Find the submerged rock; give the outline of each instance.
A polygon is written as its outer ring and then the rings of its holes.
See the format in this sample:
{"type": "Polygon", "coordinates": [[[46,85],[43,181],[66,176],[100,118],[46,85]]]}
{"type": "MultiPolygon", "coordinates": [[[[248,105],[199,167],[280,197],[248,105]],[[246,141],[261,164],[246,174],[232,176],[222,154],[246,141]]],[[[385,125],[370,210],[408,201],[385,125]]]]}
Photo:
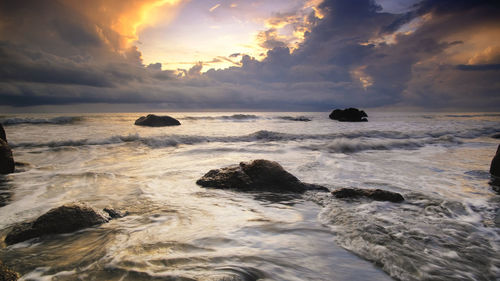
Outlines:
{"type": "Polygon", "coordinates": [[[18,280],[19,276],[20,275],[16,272],[12,270],[7,267],[0,261],[0,281],[13,281],[18,280]]]}
{"type": "Polygon", "coordinates": [[[248,162],[242,162],[238,165],[223,168],[219,169],[211,170],[196,182],[199,186],[223,189],[233,189],[243,191],[258,191],[285,192],[302,193],[308,190],[312,190],[329,191],[325,187],[313,184],[304,183],[288,172],[277,162],[261,159],[248,162]]]}
{"type": "Polygon", "coordinates": [[[176,119],[169,116],[159,116],[151,114],[150,114],[145,117],[146,116],[142,116],[135,121],[135,125],[146,126],[156,127],[167,126],[172,126],[181,125],[181,123],[176,119]]]}
{"type": "Polygon", "coordinates": [[[357,198],[364,197],[378,201],[385,201],[396,202],[396,203],[404,201],[404,199],[402,195],[398,193],[379,189],[370,189],[348,188],[342,188],[331,192],[337,198],[357,198]]]}
{"type": "Polygon", "coordinates": [[[331,119],[343,122],[364,122],[368,121],[366,117],[368,117],[366,113],[362,110],[360,111],[359,109],[355,108],[346,108],[348,109],[340,110],[342,109],[337,109],[333,110],[329,117],[331,119]]]}
{"type": "Polygon", "coordinates": [[[496,154],[492,160],[490,168],[490,174],[496,177],[500,177],[500,144],[497,149],[496,154]]]}
{"type": "Polygon", "coordinates": [[[0,139],[1,139],[6,142],[7,142],[6,134],[2,124],[0,124],[0,139]]]}
{"type": "MultiPolygon", "coordinates": [[[[98,211],[89,206],[81,204],[69,204],[49,210],[49,211],[31,222],[23,223],[15,226],[5,238],[5,244],[10,245],[34,238],[46,235],[68,233],[108,222],[112,218],[109,210],[105,212],[98,211]]],[[[114,209],[113,212],[117,213],[114,209]]]]}
{"type": "Polygon", "coordinates": [[[0,174],[4,174],[13,173],[15,169],[15,163],[13,157],[12,151],[10,147],[7,142],[2,139],[0,139],[0,174]]]}

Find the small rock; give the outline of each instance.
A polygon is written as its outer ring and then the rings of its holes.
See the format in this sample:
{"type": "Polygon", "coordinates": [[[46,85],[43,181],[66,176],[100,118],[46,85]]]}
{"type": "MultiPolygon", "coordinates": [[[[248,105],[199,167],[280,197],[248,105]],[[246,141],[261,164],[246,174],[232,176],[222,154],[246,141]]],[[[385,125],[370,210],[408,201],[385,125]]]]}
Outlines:
{"type": "Polygon", "coordinates": [[[496,139],[500,139],[500,133],[497,133],[491,136],[491,137],[496,139]]]}
{"type": "Polygon", "coordinates": [[[6,142],[2,139],[0,139],[0,174],[6,174],[13,173],[15,169],[15,165],[11,148],[10,147],[7,142],[6,142]]]}
{"type": "Polygon", "coordinates": [[[8,245],[10,245],[41,236],[53,234],[70,233],[82,229],[105,223],[109,221],[111,215],[108,216],[105,212],[98,211],[86,205],[80,204],[69,204],[49,210],[49,211],[31,222],[23,223],[16,225],[6,237],[4,242],[8,245]]]}
{"type": "Polygon", "coordinates": [[[500,144],[497,149],[496,154],[492,160],[490,168],[490,174],[496,177],[500,177],[500,144]]]}
{"type": "Polygon", "coordinates": [[[402,195],[398,193],[379,189],[370,189],[348,188],[342,188],[331,192],[337,198],[357,198],[364,197],[372,199],[378,201],[388,201],[397,203],[405,200],[402,195]]]}
{"type": "Polygon", "coordinates": [[[242,191],[260,191],[283,192],[303,193],[308,190],[312,190],[329,191],[325,187],[313,184],[304,183],[288,172],[278,163],[273,161],[259,159],[248,162],[242,162],[238,165],[223,168],[219,169],[211,170],[195,183],[204,187],[209,187],[223,189],[234,189],[242,191]]]}
{"type": "Polygon", "coordinates": [[[13,281],[18,280],[19,276],[20,275],[16,272],[12,270],[7,267],[0,261],[0,281],[13,281]]]}
{"type": "Polygon", "coordinates": [[[104,208],[103,211],[107,213],[110,217],[112,219],[122,218],[126,216],[129,213],[125,212],[121,212],[110,208],[104,208]]]}
{"type": "Polygon", "coordinates": [[[6,142],[7,142],[6,134],[2,124],[0,124],[0,139],[1,139],[6,142]]]}
{"type": "Polygon", "coordinates": [[[147,117],[142,116],[135,121],[135,125],[146,126],[155,127],[168,126],[172,126],[181,125],[181,123],[176,119],[169,116],[159,116],[151,114],[150,114],[146,116],[147,117]]]}
{"type": "Polygon", "coordinates": [[[331,114],[329,116],[330,119],[336,120],[342,122],[364,122],[368,121],[366,117],[368,117],[366,113],[362,110],[360,111],[359,109],[355,108],[346,108],[348,109],[340,110],[342,109],[337,109],[333,110],[331,114]]]}

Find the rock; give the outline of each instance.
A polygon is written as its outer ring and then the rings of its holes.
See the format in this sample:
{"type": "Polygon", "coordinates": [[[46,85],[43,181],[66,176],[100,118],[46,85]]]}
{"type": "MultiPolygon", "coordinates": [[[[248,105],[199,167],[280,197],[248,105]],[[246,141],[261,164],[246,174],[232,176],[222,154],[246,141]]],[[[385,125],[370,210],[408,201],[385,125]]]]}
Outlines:
{"type": "Polygon", "coordinates": [[[111,219],[115,219],[124,217],[129,214],[127,213],[129,212],[122,212],[109,208],[104,208],[103,211],[107,213],[111,219]]]}
{"type": "Polygon", "coordinates": [[[18,280],[19,276],[20,275],[16,272],[12,270],[7,267],[0,261],[0,281],[13,281],[18,280]]]}
{"type": "Polygon", "coordinates": [[[2,139],[0,139],[0,174],[6,174],[13,173],[15,169],[15,163],[13,157],[12,151],[10,147],[7,142],[6,142],[2,139]]]}
{"type": "Polygon", "coordinates": [[[497,133],[491,136],[491,137],[496,139],[500,139],[500,133],[497,133]]]}
{"type": "Polygon", "coordinates": [[[140,118],[135,121],[135,125],[146,126],[156,127],[167,126],[172,126],[181,125],[181,123],[176,119],[169,116],[159,116],[151,114],[150,114],[146,116],[147,117],[141,116],[140,118]]]}
{"type": "Polygon", "coordinates": [[[490,174],[496,177],[500,177],[500,144],[497,149],[496,154],[492,160],[490,168],[490,174]]]}
{"type": "Polygon", "coordinates": [[[0,126],[0,139],[1,139],[6,142],[7,142],[6,134],[4,129],[1,123],[0,126]]]}
{"type": "Polygon", "coordinates": [[[331,192],[337,198],[355,198],[366,197],[378,201],[388,201],[397,203],[405,200],[402,195],[398,193],[379,189],[370,189],[348,188],[342,188],[331,192]]]}
{"type": "Polygon", "coordinates": [[[337,120],[343,122],[364,122],[368,121],[366,117],[368,117],[366,113],[355,108],[346,108],[348,109],[340,110],[342,109],[337,109],[333,110],[331,114],[329,116],[330,119],[337,120]]]}
{"type": "Polygon", "coordinates": [[[111,215],[107,212],[98,211],[84,204],[69,204],[49,210],[49,211],[31,222],[23,223],[15,226],[7,235],[5,239],[5,244],[10,245],[34,238],[52,234],[70,233],[82,229],[105,223],[111,219],[111,215]]]}
{"type": "Polygon", "coordinates": [[[288,172],[277,162],[259,159],[248,162],[242,162],[238,165],[223,168],[219,169],[211,170],[196,182],[199,186],[223,189],[233,189],[243,191],[258,191],[285,192],[302,193],[308,190],[313,190],[328,191],[327,188],[317,185],[304,183],[288,172]]]}

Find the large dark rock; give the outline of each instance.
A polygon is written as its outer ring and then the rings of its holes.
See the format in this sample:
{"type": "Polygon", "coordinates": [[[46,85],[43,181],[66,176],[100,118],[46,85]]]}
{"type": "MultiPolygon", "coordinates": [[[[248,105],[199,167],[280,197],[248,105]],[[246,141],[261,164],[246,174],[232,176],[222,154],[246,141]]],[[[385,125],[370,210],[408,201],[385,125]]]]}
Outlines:
{"type": "Polygon", "coordinates": [[[302,193],[308,190],[313,190],[328,191],[327,188],[317,185],[304,183],[288,172],[277,162],[265,160],[254,160],[250,162],[242,162],[238,165],[223,168],[219,169],[211,170],[196,182],[199,186],[223,189],[233,189],[243,191],[259,191],[282,192],[302,193]]]}
{"type": "Polygon", "coordinates": [[[4,129],[1,123],[0,126],[0,139],[5,140],[3,141],[7,142],[6,134],[4,129]]]}
{"type": "Polygon", "coordinates": [[[109,212],[99,211],[92,208],[86,205],[80,204],[69,204],[49,210],[49,211],[31,222],[23,223],[15,226],[5,238],[5,244],[10,245],[34,238],[52,234],[68,233],[108,222],[111,218],[109,212]]]}
{"type": "Polygon", "coordinates": [[[181,123],[176,119],[169,116],[159,116],[151,114],[150,114],[146,116],[147,117],[141,116],[140,118],[135,121],[135,125],[146,126],[156,127],[167,126],[172,126],[181,125],[181,123]]]}
{"type": "Polygon", "coordinates": [[[7,142],[6,142],[2,139],[0,139],[0,174],[4,174],[13,173],[15,169],[15,163],[13,157],[12,151],[10,147],[7,142]]]}
{"type": "Polygon", "coordinates": [[[329,116],[330,119],[337,120],[343,122],[364,122],[368,121],[366,117],[368,117],[366,113],[362,110],[361,111],[355,108],[346,108],[348,109],[340,110],[342,109],[337,109],[333,110],[331,114],[329,116]]]}
{"type": "Polygon", "coordinates": [[[0,281],[14,281],[18,280],[19,276],[18,273],[12,270],[7,267],[0,261],[0,281]]]}
{"type": "Polygon", "coordinates": [[[500,177],[500,144],[497,149],[496,154],[492,160],[490,168],[490,174],[496,177],[500,177]]]}
{"type": "Polygon", "coordinates": [[[398,193],[379,189],[370,189],[348,188],[342,188],[331,192],[337,198],[359,198],[363,197],[379,201],[401,202],[405,200],[402,195],[398,193]]]}

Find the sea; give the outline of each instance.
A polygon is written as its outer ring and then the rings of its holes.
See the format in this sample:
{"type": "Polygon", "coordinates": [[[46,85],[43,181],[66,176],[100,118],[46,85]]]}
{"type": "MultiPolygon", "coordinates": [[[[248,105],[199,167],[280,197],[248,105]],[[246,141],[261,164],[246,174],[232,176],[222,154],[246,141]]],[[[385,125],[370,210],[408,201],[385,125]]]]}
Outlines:
{"type": "Polygon", "coordinates": [[[217,281],[282,280],[286,281],[305,280],[500,280],[500,194],[488,171],[500,141],[495,135],[500,133],[500,113],[417,113],[380,111],[368,112],[369,122],[349,123],[330,120],[327,112],[179,112],[156,113],[177,118],[183,125],[170,127],[143,127],[134,125],[134,121],[145,113],[63,114],[0,114],[17,165],[15,173],[0,177],[0,241],[17,224],[34,219],[51,209],[68,203],[79,202],[101,209],[107,207],[129,213],[125,217],[72,233],[47,236],[8,246],[0,242],[0,261],[21,274],[21,280],[202,280],[217,281]],[[302,195],[210,189],[199,186],[195,182],[209,170],[233,165],[256,159],[274,160],[302,181],[322,185],[333,191],[345,187],[380,189],[401,193],[406,200],[400,204],[363,199],[346,200],[334,198],[330,192],[309,191],[302,195]]]}

